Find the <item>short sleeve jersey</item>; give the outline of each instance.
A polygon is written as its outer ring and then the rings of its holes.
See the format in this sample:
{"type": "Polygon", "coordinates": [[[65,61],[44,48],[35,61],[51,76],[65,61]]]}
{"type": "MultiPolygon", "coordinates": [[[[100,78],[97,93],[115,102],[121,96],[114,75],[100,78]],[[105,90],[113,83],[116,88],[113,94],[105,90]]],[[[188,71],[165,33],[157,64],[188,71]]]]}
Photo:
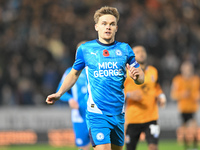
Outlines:
{"type": "Polygon", "coordinates": [[[131,48],[128,44],[115,41],[114,43],[108,44],[104,44],[97,40],[93,40],[83,44],[77,49],[76,58],[73,67],[76,70],[81,70],[85,67],[86,71],[88,86],[88,95],[87,110],[90,112],[108,115],[117,115],[124,112],[123,108],[125,99],[124,98],[124,93],[123,91],[124,87],[124,83],[126,75],[126,65],[127,63],[137,68],[140,65],[135,61],[135,56],[131,48]]]}

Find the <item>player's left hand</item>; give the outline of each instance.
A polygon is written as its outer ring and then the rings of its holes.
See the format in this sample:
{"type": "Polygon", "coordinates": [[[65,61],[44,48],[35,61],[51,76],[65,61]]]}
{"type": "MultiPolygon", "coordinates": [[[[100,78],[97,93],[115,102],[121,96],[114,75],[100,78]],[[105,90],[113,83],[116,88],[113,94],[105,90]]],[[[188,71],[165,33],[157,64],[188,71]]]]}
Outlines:
{"type": "Polygon", "coordinates": [[[137,80],[140,74],[139,73],[139,69],[134,67],[131,67],[128,63],[126,66],[128,70],[129,74],[129,75],[133,80],[137,80]]]}
{"type": "Polygon", "coordinates": [[[166,98],[164,97],[157,97],[157,99],[158,103],[161,108],[165,108],[166,104],[166,98]]]}

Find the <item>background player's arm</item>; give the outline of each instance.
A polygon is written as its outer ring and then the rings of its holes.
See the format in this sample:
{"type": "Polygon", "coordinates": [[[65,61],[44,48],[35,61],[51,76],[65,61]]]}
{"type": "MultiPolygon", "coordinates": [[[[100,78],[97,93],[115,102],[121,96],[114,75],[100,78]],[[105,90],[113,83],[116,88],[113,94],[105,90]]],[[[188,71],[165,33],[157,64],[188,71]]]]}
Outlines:
{"type": "Polygon", "coordinates": [[[200,99],[200,91],[199,93],[200,89],[200,79],[198,76],[196,79],[196,82],[193,83],[195,83],[190,91],[191,91],[191,97],[194,101],[198,102],[200,99]]]}
{"type": "MultiPolygon", "coordinates": [[[[74,109],[78,109],[79,107],[79,106],[78,102],[74,99],[72,94],[70,93],[72,93],[71,88],[70,90],[64,93],[60,98],[60,100],[64,102],[68,102],[68,103],[70,107],[70,108],[74,109]]],[[[72,70],[70,68],[66,70],[59,84],[56,92],[59,91],[60,88],[63,82],[63,81],[67,75],[72,70]]]]}
{"type": "MultiPolygon", "coordinates": [[[[71,94],[67,92],[65,92],[60,98],[61,101],[68,102],[68,103],[70,107],[70,108],[74,109],[78,109],[79,107],[79,105],[77,101],[73,98],[72,94],[71,94]]],[[[60,83],[58,88],[57,90],[58,92],[60,88],[62,84],[62,83],[60,83]]]]}
{"type": "MultiPolygon", "coordinates": [[[[70,107],[70,108],[74,109],[78,109],[79,108],[79,104],[78,103],[73,97],[70,93],[66,92],[60,97],[60,99],[61,101],[68,102],[68,103],[70,107]]],[[[58,91],[60,89],[59,87],[58,91]]]]}
{"type": "Polygon", "coordinates": [[[74,109],[78,109],[79,107],[79,105],[77,101],[72,98],[71,99],[70,98],[68,102],[70,107],[70,108],[74,109]]]}
{"type": "Polygon", "coordinates": [[[189,96],[189,93],[185,90],[180,90],[179,85],[180,87],[180,84],[177,78],[176,78],[174,79],[173,79],[171,88],[171,92],[170,95],[173,100],[179,100],[183,98],[185,98],[189,96]]]}
{"type": "Polygon", "coordinates": [[[167,102],[166,97],[164,93],[161,93],[157,98],[158,103],[160,107],[165,107],[166,105],[166,100],[167,102]]]}
{"type": "Polygon", "coordinates": [[[78,78],[82,70],[79,71],[72,68],[72,69],[68,75],[66,77],[63,83],[58,92],[55,93],[48,96],[46,100],[47,104],[54,104],[55,102],[56,101],[67,91],[74,85],[78,78]]]}
{"type": "Polygon", "coordinates": [[[139,84],[143,84],[144,82],[144,73],[141,68],[142,67],[134,68],[136,67],[132,67],[128,64],[127,63],[127,68],[129,72],[130,77],[135,81],[135,83],[139,85],[139,84]]]}
{"type": "Polygon", "coordinates": [[[142,91],[140,90],[135,90],[133,91],[127,92],[126,97],[126,99],[130,98],[131,100],[136,101],[140,101],[142,98],[142,91]]]}
{"type": "Polygon", "coordinates": [[[166,100],[167,102],[166,96],[163,92],[161,87],[159,83],[156,83],[156,89],[157,93],[156,91],[157,95],[157,100],[160,107],[165,107],[166,105],[166,100]]]}

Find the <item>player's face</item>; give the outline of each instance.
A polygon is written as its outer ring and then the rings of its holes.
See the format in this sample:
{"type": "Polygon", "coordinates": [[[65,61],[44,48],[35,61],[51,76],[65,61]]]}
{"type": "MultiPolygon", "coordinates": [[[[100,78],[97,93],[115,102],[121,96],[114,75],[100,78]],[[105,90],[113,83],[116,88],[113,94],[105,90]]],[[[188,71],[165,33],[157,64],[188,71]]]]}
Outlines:
{"type": "Polygon", "coordinates": [[[147,56],[146,50],[141,46],[137,46],[133,48],[133,50],[135,54],[135,58],[138,63],[143,64],[146,62],[147,56]]]}
{"type": "Polygon", "coordinates": [[[99,20],[97,24],[95,24],[95,29],[98,33],[99,41],[103,43],[110,43],[114,42],[115,38],[115,34],[117,31],[117,22],[116,18],[112,15],[111,15],[107,14],[109,15],[104,15],[100,17],[99,16],[99,20]]]}
{"type": "Polygon", "coordinates": [[[189,77],[193,75],[194,71],[194,69],[192,63],[188,62],[184,62],[181,66],[181,74],[186,77],[189,77]]]}

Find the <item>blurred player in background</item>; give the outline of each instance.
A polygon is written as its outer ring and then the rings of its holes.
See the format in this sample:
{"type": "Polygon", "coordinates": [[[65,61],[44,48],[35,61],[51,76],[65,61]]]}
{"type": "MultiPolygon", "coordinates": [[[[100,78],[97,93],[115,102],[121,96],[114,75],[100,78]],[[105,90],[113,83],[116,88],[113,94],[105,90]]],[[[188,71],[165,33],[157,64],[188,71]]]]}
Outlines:
{"type": "Polygon", "coordinates": [[[126,66],[132,79],[138,84],[142,84],[144,81],[144,74],[138,63],[135,60],[135,56],[131,48],[128,44],[115,41],[115,35],[118,28],[117,23],[119,19],[119,14],[116,8],[110,7],[105,6],[96,11],[94,15],[95,29],[98,33],[98,39],[93,40],[81,45],[78,49],[76,55],[76,59],[74,63],[73,67],[71,71],[66,77],[60,89],[57,93],[52,94],[47,97],[46,102],[49,104],[54,104],[65,92],[71,88],[78,78],[81,72],[84,68],[86,69],[88,89],[88,95],[87,109],[86,116],[87,124],[92,145],[95,150],[122,150],[124,143],[124,107],[125,99],[123,90],[124,88],[123,84],[124,84],[126,73],[126,66]]]}
{"type": "Polygon", "coordinates": [[[182,126],[181,126],[183,130],[185,147],[187,149],[189,145],[189,142],[193,142],[195,148],[197,149],[197,122],[195,118],[195,113],[198,111],[200,86],[200,81],[199,76],[195,75],[194,72],[194,67],[192,63],[188,61],[184,61],[186,62],[183,62],[180,69],[181,73],[180,75],[175,76],[172,82],[171,93],[171,97],[172,99],[177,101],[178,105],[178,108],[181,115],[182,122],[182,126]],[[192,135],[192,136],[189,140],[187,137],[187,135],[192,135]]]}
{"type": "MultiPolygon", "coordinates": [[[[68,102],[70,107],[72,108],[71,113],[71,117],[73,125],[73,129],[75,134],[75,143],[79,150],[89,150],[90,148],[89,144],[90,142],[89,134],[86,123],[86,116],[87,100],[86,96],[87,90],[87,80],[85,70],[84,68],[81,73],[77,81],[69,91],[63,94],[60,98],[60,100],[67,102],[68,102]]],[[[59,90],[66,76],[68,75],[72,68],[70,66],[65,72],[59,84],[57,91],[59,90]]],[[[77,46],[77,48],[82,44],[86,42],[87,41],[81,41],[77,46]]]]}
{"type": "Polygon", "coordinates": [[[156,68],[147,64],[147,54],[145,48],[142,46],[136,46],[132,48],[135,54],[136,61],[138,62],[143,70],[145,75],[145,79],[144,83],[140,85],[136,85],[129,75],[127,75],[127,78],[124,85],[125,87],[126,100],[126,104],[127,104],[125,113],[126,135],[126,146],[127,150],[135,150],[141,133],[144,132],[146,136],[146,140],[148,143],[148,149],[151,150],[157,150],[158,148],[158,141],[160,130],[158,123],[157,125],[158,117],[158,104],[162,107],[164,107],[166,102],[166,97],[161,88],[158,82],[158,72],[156,68]]]}

